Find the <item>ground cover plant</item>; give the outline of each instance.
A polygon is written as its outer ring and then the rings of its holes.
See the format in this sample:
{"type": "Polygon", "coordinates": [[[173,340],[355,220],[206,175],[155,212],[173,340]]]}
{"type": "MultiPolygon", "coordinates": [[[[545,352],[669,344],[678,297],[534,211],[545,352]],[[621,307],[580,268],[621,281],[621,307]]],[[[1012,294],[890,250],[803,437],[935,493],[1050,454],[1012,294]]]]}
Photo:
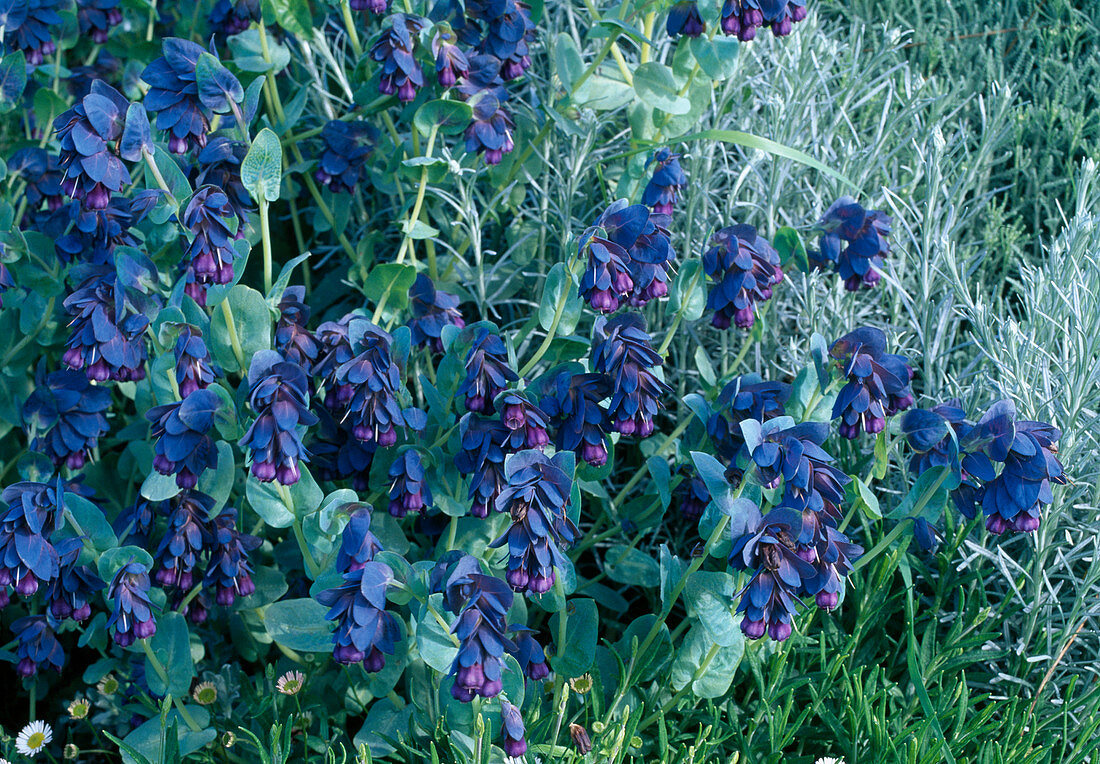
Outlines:
{"type": "Polygon", "coordinates": [[[0,428],[0,651],[15,689],[0,715],[0,756],[79,761],[725,761],[1092,762],[1097,744],[1097,412],[1100,406],[1100,238],[1093,91],[1048,82],[1084,82],[1097,65],[1095,22],[1070,2],[1005,8],[1003,17],[953,3],[823,4],[793,0],[526,4],[517,0],[246,0],[172,4],[119,0],[0,0],[0,232],[0,428]]]}

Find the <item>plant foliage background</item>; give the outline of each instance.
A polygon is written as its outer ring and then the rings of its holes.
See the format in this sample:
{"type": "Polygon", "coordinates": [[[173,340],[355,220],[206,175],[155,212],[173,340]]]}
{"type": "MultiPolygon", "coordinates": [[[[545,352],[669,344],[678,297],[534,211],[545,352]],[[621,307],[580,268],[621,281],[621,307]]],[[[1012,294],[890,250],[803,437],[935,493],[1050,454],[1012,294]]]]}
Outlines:
{"type": "Polygon", "coordinates": [[[51,724],[38,756],[93,761],[504,761],[727,761],[1086,762],[1097,758],[1097,412],[1100,408],[1100,193],[1096,79],[1100,31],[1086,3],[839,2],[566,3],[270,0],[160,5],[139,0],[0,0],[0,155],[5,161],[0,204],[0,484],[4,486],[0,534],[0,652],[14,690],[0,715],[0,753],[16,762],[30,743],[16,733],[34,719],[51,724]],[[769,486],[765,442],[797,421],[830,433],[820,445],[850,480],[824,509],[796,508],[853,543],[828,584],[804,569],[788,608],[768,609],[766,637],[743,612],[791,545],[774,535],[798,476],[769,486]],[[1027,507],[1041,522],[1001,534],[992,503],[971,520],[951,500],[986,479],[960,458],[1020,440],[1029,420],[1053,424],[1066,482],[1027,507]],[[858,328],[913,370],[891,394],[886,419],[843,437],[830,403],[853,376],[842,338],[858,328]],[[893,223],[862,287],[820,252],[844,195],[893,223]],[[714,267],[713,234],[739,223],[732,251],[753,252],[760,276],[745,293],[732,286],[746,266],[714,267]],[[791,386],[783,412],[734,405],[732,394],[759,379],[791,386]],[[910,390],[919,411],[955,398],[972,423],[992,411],[986,431],[900,413],[910,390]],[[728,35],[731,16],[750,26],[758,6],[785,34],[728,35]],[[631,286],[612,281],[622,238],[631,286]],[[911,458],[933,433],[940,462],[911,458]]]}

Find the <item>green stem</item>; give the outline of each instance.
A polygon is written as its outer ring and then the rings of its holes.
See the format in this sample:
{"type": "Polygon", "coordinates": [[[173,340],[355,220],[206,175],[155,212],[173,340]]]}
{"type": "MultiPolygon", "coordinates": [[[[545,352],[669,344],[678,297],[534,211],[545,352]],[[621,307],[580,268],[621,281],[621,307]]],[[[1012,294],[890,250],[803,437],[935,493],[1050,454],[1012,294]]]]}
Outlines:
{"type": "Polygon", "coordinates": [[[451,516],[449,523],[446,551],[450,551],[454,549],[456,540],[458,521],[458,516],[451,516]]]}
{"type": "Polygon", "coordinates": [[[228,303],[228,298],[221,300],[220,307],[225,319],[230,342],[233,353],[239,365],[242,374],[246,375],[248,370],[245,360],[242,346],[235,325],[232,310],[228,303]]]}
{"type": "MultiPolygon", "coordinates": [[[[170,682],[166,671],[163,665],[152,649],[148,639],[143,639],[139,642],[150,664],[163,683],[167,686],[170,682]]],[[[183,703],[179,699],[169,695],[181,716],[192,731],[200,731],[202,728],[191,715],[189,711],[183,703]]]]}
{"type": "Polygon", "coordinates": [[[571,287],[565,287],[561,290],[552,321],[542,342],[534,354],[519,372],[521,378],[525,377],[545,354],[548,350],[555,336],[566,305],[571,287]]]}
{"type": "Polygon", "coordinates": [[[937,480],[921,495],[909,516],[897,523],[885,537],[869,551],[861,556],[853,565],[853,572],[861,569],[874,559],[892,544],[904,531],[908,520],[918,517],[923,509],[937,492],[950,473],[949,468],[941,468],[941,473],[937,480]]]}
{"type": "Polygon", "coordinates": [[[261,199],[259,203],[259,214],[261,230],[263,257],[263,275],[266,295],[271,291],[273,282],[272,246],[269,219],[269,202],[265,199],[261,199]]]}
{"type": "Polygon", "coordinates": [[[313,557],[307,541],[301,521],[295,509],[294,503],[287,486],[278,483],[277,488],[281,501],[294,518],[292,528],[296,541],[302,554],[305,567],[310,579],[316,580],[320,571],[318,564],[313,557]]]}
{"type": "Polygon", "coordinates": [[[155,161],[153,154],[146,149],[141,150],[147,167],[152,174],[158,185],[168,196],[172,204],[178,209],[179,203],[172,192],[155,161]]]}
{"type": "Polygon", "coordinates": [[[351,46],[357,60],[362,57],[363,51],[359,38],[354,19],[350,6],[349,0],[341,0],[341,9],[351,46]]]}

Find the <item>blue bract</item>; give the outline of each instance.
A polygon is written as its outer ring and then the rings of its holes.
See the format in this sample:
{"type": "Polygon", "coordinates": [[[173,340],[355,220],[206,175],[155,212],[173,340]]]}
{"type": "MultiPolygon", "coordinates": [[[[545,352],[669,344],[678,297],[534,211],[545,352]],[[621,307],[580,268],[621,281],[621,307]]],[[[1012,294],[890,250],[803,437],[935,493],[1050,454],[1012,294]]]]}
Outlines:
{"type": "Polygon", "coordinates": [[[636,307],[644,306],[648,301],[665,296],[668,291],[669,273],[674,257],[664,216],[653,213],[644,205],[629,205],[625,199],[620,199],[609,206],[581,236],[579,242],[579,254],[586,259],[586,268],[580,280],[579,293],[596,310],[607,313],[614,312],[625,301],[636,307]]]}
{"type": "Polygon", "coordinates": [[[674,38],[683,35],[689,37],[697,37],[705,32],[705,24],[701,18],[696,0],[682,0],[673,5],[669,10],[666,22],[666,31],[669,36],[674,38]]]}
{"type": "Polygon", "coordinates": [[[514,145],[512,134],[516,127],[511,117],[503,107],[503,103],[509,98],[501,77],[501,62],[497,57],[486,55],[478,55],[470,58],[467,75],[457,88],[461,96],[471,105],[472,119],[465,132],[465,148],[468,153],[482,155],[486,164],[491,165],[499,164],[505,154],[513,151],[514,145]]]}
{"type": "Polygon", "coordinates": [[[275,349],[283,355],[287,360],[300,365],[306,369],[311,369],[319,357],[320,347],[315,336],[307,327],[312,308],[305,302],[305,289],[300,286],[286,287],[278,306],[279,315],[274,338],[275,349]]]}
{"type": "Polygon", "coordinates": [[[407,449],[398,455],[391,466],[388,473],[392,481],[390,491],[388,508],[391,515],[398,518],[403,517],[410,511],[424,512],[431,506],[432,500],[431,492],[425,481],[424,470],[419,452],[414,449],[407,449]]]}
{"type": "Polygon", "coordinates": [[[480,329],[466,357],[466,377],[457,390],[456,395],[465,397],[465,407],[469,411],[487,414],[494,412],[493,401],[511,382],[517,381],[518,377],[508,364],[506,347],[500,337],[484,329],[480,329]]]}
{"type": "Polygon", "coordinates": [[[361,568],[344,573],[342,585],[324,591],[317,596],[318,602],[331,608],[325,618],[338,622],[332,636],[334,647],[333,658],[343,664],[361,663],[367,672],[378,672],[385,666],[385,655],[393,655],[401,634],[396,617],[385,610],[386,591],[393,578],[392,571],[387,565],[377,561],[369,561],[361,568]]]}
{"type": "Polygon", "coordinates": [[[210,555],[203,581],[205,587],[215,589],[215,601],[222,606],[231,606],[238,597],[247,597],[256,591],[251,577],[252,569],[247,553],[261,545],[261,539],[240,532],[237,527],[238,513],[235,508],[226,506],[210,523],[210,555]]]}
{"type": "Polygon", "coordinates": [[[83,207],[90,209],[105,209],[110,201],[112,193],[117,193],[132,182],[129,173],[118,153],[117,142],[123,137],[129,101],[116,90],[101,80],[92,82],[91,92],[55,119],[53,124],[60,146],[59,167],[63,174],[61,184],[66,194],[82,202],[83,207]]]}
{"type": "Polygon", "coordinates": [[[146,413],[146,417],[151,423],[151,434],[155,439],[154,447],[155,455],[153,465],[160,474],[175,475],[177,485],[182,488],[194,488],[203,472],[217,467],[217,448],[214,440],[210,435],[221,399],[211,391],[203,389],[193,391],[181,401],[152,408],[146,413]]]}
{"type": "Polygon", "coordinates": [[[328,187],[335,193],[353,193],[360,183],[369,180],[366,171],[366,163],[373,151],[378,137],[378,130],[368,123],[331,120],[321,129],[323,148],[314,176],[318,183],[328,187]]]}
{"type": "Polygon", "coordinates": [[[760,381],[757,375],[733,378],[724,386],[706,423],[707,432],[713,443],[718,454],[732,464],[737,458],[745,443],[740,423],[747,420],[753,420],[762,423],[785,414],[785,405],[790,395],[790,386],[784,383],[760,381]]]}
{"type": "Polygon", "coordinates": [[[774,286],[784,279],[778,253],[763,237],[758,236],[755,228],[748,225],[735,225],[720,230],[713,235],[710,248],[703,254],[703,267],[709,278],[716,283],[708,296],[707,308],[716,311],[711,322],[716,328],[726,329],[733,323],[744,330],[753,326],[756,305],[771,298],[774,286]]]}
{"type": "MultiPolygon", "coordinates": [[[[643,192],[642,202],[653,209],[654,213],[671,215],[673,208],[688,180],[679,162],[680,155],[671,153],[667,148],[661,148],[646,163],[655,165],[654,171],[643,192]]],[[[690,2],[685,4],[695,7],[695,2],[690,2]]]]}
{"type": "Polygon", "coordinates": [[[839,392],[832,411],[832,418],[842,420],[838,430],[843,437],[854,439],[863,430],[870,434],[877,434],[885,428],[886,418],[913,405],[913,397],[909,386],[913,373],[904,356],[886,353],[886,336],[880,329],[864,327],[856,330],[835,341],[830,349],[830,355],[839,361],[847,382],[839,392]]]}
{"type": "Polygon", "coordinates": [[[459,472],[470,477],[468,497],[472,502],[471,515],[483,518],[488,516],[489,509],[493,507],[505,483],[504,470],[505,456],[513,451],[509,445],[510,431],[500,421],[487,419],[468,413],[460,422],[461,449],[454,458],[455,465],[459,472]]]}
{"type": "Polygon", "coordinates": [[[0,10],[4,11],[3,22],[0,26],[4,34],[4,43],[12,49],[22,51],[26,58],[26,63],[31,66],[41,65],[47,56],[51,56],[57,51],[51,35],[51,29],[59,29],[64,22],[58,11],[63,5],[63,0],[9,0],[0,4],[0,10]]]}
{"type": "Polygon", "coordinates": [[[411,330],[413,344],[426,345],[435,353],[444,352],[441,334],[444,327],[450,325],[462,329],[466,324],[458,308],[459,300],[457,296],[437,290],[429,277],[419,273],[409,293],[409,301],[412,317],[407,324],[411,330]]]}
{"type": "Polygon", "coordinates": [[[370,529],[371,521],[371,509],[369,505],[360,503],[352,503],[343,508],[349,515],[349,519],[341,534],[341,543],[337,554],[336,569],[341,573],[362,569],[369,562],[373,560],[382,547],[381,543],[370,529]]]}
{"type": "Polygon", "coordinates": [[[757,30],[767,24],[775,36],[780,37],[790,34],[793,24],[803,20],[807,14],[804,0],[725,0],[721,12],[721,28],[725,34],[736,36],[742,41],[749,41],[755,38],[757,30]]]}
{"type": "Polygon", "coordinates": [[[455,565],[446,585],[444,596],[449,610],[459,616],[451,628],[461,644],[450,669],[455,681],[451,689],[452,697],[467,703],[476,696],[494,697],[503,690],[502,676],[505,652],[515,652],[516,646],[506,635],[508,630],[506,616],[513,603],[513,594],[505,584],[495,577],[482,575],[475,559],[465,555],[455,565]]]}
{"type": "Polygon", "coordinates": [[[77,12],[77,18],[81,35],[89,37],[96,45],[103,45],[108,41],[109,33],[112,28],[121,24],[123,19],[120,7],[120,0],[76,0],[77,12]]]}
{"type": "Polygon", "coordinates": [[[169,150],[178,154],[186,153],[190,148],[206,146],[213,111],[201,101],[197,79],[197,66],[200,58],[206,51],[199,45],[188,40],[171,37],[164,40],[162,57],[156,59],[145,68],[140,77],[150,86],[144,100],[146,108],[157,115],[156,123],[157,129],[169,131],[169,150]]]}
{"type": "Polygon", "coordinates": [[[177,338],[174,349],[175,365],[175,377],[181,398],[186,398],[194,391],[206,388],[215,381],[215,372],[211,364],[209,353],[199,328],[189,325],[183,325],[177,338]]]}
{"type": "Polygon", "coordinates": [[[60,672],[65,661],[64,651],[46,617],[42,615],[33,615],[18,619],[12,623],[11,628],[18,642],[16,653],[18,659],[15,669],[19,677],[30,677],[35,675],[41,666],[60,672]]]}
{"type": "Polygon", "coordinates": [[[203,186],[195,192],[183,213],[181,222],[190,231],[192,238],[185,251],[188,262],[186,293],[201,306],[206,306],[206,291],[211,284],[230,284],[234,277],[234,261],[237,254],[232,244],[238,230],[235,213],[227,195],[215,186],[203,186]]]}
{"type": "Polygon", "coordinates": [[[123,647],[128,647],[137,639],[143,639],[153,636],[157,628],[152,604],[149,598],[150,583],[149,572],[144,563],[131,561],[118,570],[108,589],[107,596],[113,603],[112,612],[105,626],[112,632],[115,643],[123,647]]]}
{"type": "Polygon", "coordinates": [[[821,260],[834,264],[848,291],[855,291],[863,287],[873,287],[880,279],[885,257],[889,254],[890,247],[886,237],[891,233],[891,218],[881,211],[866,209],[849,197],[842,197],[829,208],[818,224],[824,231],[819,242],[821,260]]]}
{"type": "Polygon", "coordinates": [[[511,451],[518,451],[527,448],[541,449],[549,443],[548,416],[530,400],[523,391],[504,391],[495,402],[495,407],[500,413],[500,420],[509,431],[507,444],[511,451]]]}
{"type": "Polygon", "coordinates": [[[425,85],[423,72],[415,56],[417,36],[426,25],[425,20],[420,17],[398,13],[390,17],[392,24],[381,35],[370,51],[370,57],[381,64],[379,91],[386,96],[396,93],[401,102],[411,102],[416,96],[417,90],[425,85]]]}
{"type": "Polygon", "coordinates": [[[608,378],[601,374],[572,374],[564,370],[556,376],[552,393],[542,398],[542,407],[553,420],[556,428],[554,440],[557,450],[571,450],[595,468],[606,464],[609,456],[604,437],[611,428],[607,410],[600,402],[610,397],[611,388],[608,378]]]}
{"type": "Polygon", "coordinates": [[[61,370],[44,375],[41,369],[36,379],[37,385],[24,404],[22,411],[33,449],[45,452],[56,466],[64,465],[73,470],[81,469],[90,458],[101,437],[107,434],[109,428],[105,414],[111,403],[110,389],[92,386],[85,375],[75,371],[61,370]]]}
{"type": "Polygon", "coordinates": [[[80,538],[67,538],[55,544],[59,559],[60,567],[58,576],[53,580],[48,589],[46,595],[50,615],[59,620],[70,618],[78,622],[86,620],[91,614],[91,603],[96,594],[106,586],[94,570],[87,565],[79,564],[79,557],[84,545],[80,538]]]}
{"type": "Polygon", "coordinates": [[[49,585],[60,573],[60,557],[49,537],[61,527],[65,507],[61,480],[53,484],[22,482],[13,484],[4,489],[0,497],[8,507],[0,517],[0,592],[6,604],[7,596],[6,587],[11,585],[20,596],[28,597],[36,593],[40,586],[49,585]]]}
{"type": "Polygon", "coordinates": [[[70,323],[71,331],[62,360],[71,369],[82,369],[90,380],[102,382],[109,379],[119,381],[137,381],[145,378],[145,363],[147,356],[144,334],[149,322],[145,315],[136,311],[128,299],[113,269],[106,267],[92,269],[76,290],[65,299],[64,306],[72,318],[70,323]]]}
{"type": "Polygon", "coordinates": [[[251,472],[261,483],[276,480],[283,485],[293,484],[300,478],[299,461],[308,461],[309,454],[302,441],[298,426],[316,424],[317,418],[308,408],[308,381],[305,373],[299,365],[286,361],[275,351],[261,351],[254,355],[249,369],[248,380],[250,390],[248,400],[257,417],[241,440],[241,446],[249,450],[252,462],[251,472]]]}
{"type": "Polygon", "coordinates": [[[613,430],[624,435],[649,436],[654,430],[653,418],[661,405],[660,397],[672,390],[669,386],[655,376],[652,370],[662,364],[661,358],[651,346],[643,318],[639,314],[627,313],[606,321],[597,321],[592,367],[597,372],[607,376],[611,385],[611,398],[608,408],[613,430]]]}
{"type": "Polygon", "coordinates": [[[501,76],[507,81],[518,78],[531,64],[527,42],[534,39],[535,29],[527,4],[514,0],[467,0],[464,6],[469,22],[462,31],[467,38],[473,37],[482,25],[485,29],[484,35],[474,49],[480,54],[492,56],[501,62],[501,76]]]}

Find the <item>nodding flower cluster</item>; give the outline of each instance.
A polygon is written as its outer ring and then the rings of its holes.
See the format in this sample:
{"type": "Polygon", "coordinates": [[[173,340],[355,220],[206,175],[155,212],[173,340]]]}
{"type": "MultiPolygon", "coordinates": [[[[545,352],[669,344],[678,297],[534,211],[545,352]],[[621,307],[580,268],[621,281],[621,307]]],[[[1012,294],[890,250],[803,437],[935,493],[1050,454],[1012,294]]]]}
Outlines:
{"type": "Polygon", "coordinates": [[[60,555],[50,539],[53,534],[61,528],[65,508],[63,487],[60,478],[53,485],[26,481],[13,484],[5,488],[0,496],[6,507],[0,518],[0,604],[6,605],[9,599],[6,587],[11,586],[19,596],[28,597],[36,593],[40,587],[50,585],[60,574],[60,555]]]}
{"type": "Polygon", "coordinates": [[[709,414],[706,425],[708,434],[718,454],[731,466],[736,467],[735,463],[745,444],[740,423],[751,419],[763,423],[785,414],[785,405],[790,396],[791,387],[784,383],[763,381],[757,374],[734,378],[724,386],[715,403],[714,410],[709,414]]]}
{"type": "Polygon", "coordinates": [[[361,663],[367,672],[378,672],[385,666],[385,655],[393,655],[402,635],[396,617],[385,609],[387,590],[393,579],[392,570],[382,562],[372,560],[344,573],[342,584],[322,592],[317,597],[318,602],[330,608],[325,618],[336,621],[336,627],[332,636],[334,647],[333,656],[336,661],[343,664],[361,663]]]}
{"type": "Polygon", "coordinates": [[[417,90],[425,85],[425,81],[422,69],[415,56],[418,34],[426,27],[426,21],[420,17],[398,13],[391,17],[392,23],[381,35],[369,52],[370,57],[381,64],[379,91],[386,96],[396,94],[402,102],[411,102],[416,96],[417,90]]]}
{"type": "Polygon", "coordinates": [[[874,435],[884,430],[886,418],[910,407],[914,402],[909,385],[914,373],[903,356],[886,353],[886,335],[879,329],[866,327],[855,330],[835,341],[830,349],[830,355],[838,361],[847,382],[839,392],[833,407],[832,418],[841,420],[838,430],[844,438],[855,439],[861,430],[874,435]]]}
{"type": "Polygon", "coordinates": [[[716,285],[708,294],[707,307],[715,312],[711,322],[716,328],[725,329],[732,323],[743,329],[751,328],[755,321],[755,309],[758,303],[765,302],[771,298],[774,286],[782,281],[783,274],[778,253],[766,239],[757,235],[756,229],[749,225],[734,225],[720,230],[713,235],[710,248],[703,254],[703,268],[707,275],[716,285]]]}
{"type": "Polygon", "coordinates": [[[495,548],[507,545],[509,556],[506,579],[515,591],[542,594],[550,590],[555,580],[555,569],[564,567],[565,559],[560,546],[572,544],[579,531],[565,512],[571,499],[572,477],[565,471],[562,453],[549,458],[537,450],[526,450],[512,456],[505,464],[506,483],[496,500],[497,511],[508,511],[513,519],[510,528],[490,545],[495,548]]]}
{"type": "Polygon", "coordinates": [[[375,127],[367,123],[330,120],[323,128],[320,136],[323,147],[314,176],[321,185],[327,186],[335,193],[353,194],[361,181],[367,180],[366,164],[374,149],[379,133],[375,127]]]}
{"type": "Polygon", "coordinates": [[[13,50],[19,50],[24,53],[27,65],[40,66],[46,58],[56,53],[56,46],[52,38],[51,30],[60,28],[64,20],[57,11],[63,6],[62,0],[30,0],[11,7],[11,12],[5,14],[3,26],[6,44],[13,50]]]}
{"type": "Polygon", "coordinates": [[[643,192],[642,203],[652,208],[655,214],[672,215],[674,205],[678,200],[683,188],[687,185],[687,178],[679,162],[680,155],[671,153],[667,148],[661,148],[646,163],[655,165],[654,171],[643,192]]]}
{"type": "Polygon", "coordinates": [[[726,0],[722,6],[720,26],[726,35],[737,36],[739,40],[746,42],[754,39],[758,29],[766,25],[770,27],[775,36],[780,37],[790,34],[794,24],[804,19],[807,14],[804,0],[726,0]]]}
{"type": "Polygon", "coordinates": [[[680,0],[669,9],[666,24],[666,33],[673,38],[683,35],[689,37],[697,37],[705,32],[705,24],[700,15],[697,3],[693,0],[680,0]]]}
{"type": "Polygon", "coordinates": [[[233,245],[237,229],[235,212],[226,193],[215,187],[207,185],[198,189],[192,197],[183,213],[182,222],[193,236],[185,251],[188,259],[185,292],[201,306],[206,306],[206,290],[213,284],[222,285],[232,283],[234,276],[234,263],[237,253],[233,245]]]}
{"type": "Polygon", "coordinates": [[[496,500],[505,485],[504,466],[506,456],[512,452],[509,443],[510,432],[500,420],[490,419],[467,413],[459,423],[461,448],[454,458],[455,466],[461,474],[471,476],[468,497],[472,503],[471,514],[476,517],[487,518],[490,508],[495,507],[496,500]]]}
{"type": "Polygon", "coordinates": [[[388,474],[392,481],[389,496],[388,510],[392,516],[401,518],[411,511],[423,513],[432,505],[432,494],[425,481],[425,475],[420,454],[416,449],[410,448],[401,452],[391,465],[388,474]]]}
{"type": "Polygon", "coordinates": [[[154,438],[154,467],[160,474],[175,475],[177,485],[181,488],[195,488],[203,471],[217,467],[217,447],[211,434],[215,416],[221,401],[215,393],[206,389],[198,389],[193,391],[181,401],[154,407],[145,414],[151,425],[151,434],[154,438]]]}
{"type": "Polygon", "coordinates": [[[71,369],[84,370],[90,380],[101,382],[109,379],[119,381],[137,381],[144,379],[147,354],[144,333],[149,323],[147,316],[134,309],[113,268],[96,266],[88,268],[87,275],[76,290],[65,299],[64,306],[72,318],[70,322],[71,332],[61,361],[71,369]]]}
{"type": "Polygon", "coordinates": [[[479,330],[467,354],[465,363],[466,375],[455,396],[464,396],[466,410],[490,415],[493,411],[493,402],[499,394],[505,390],[510,383],[518,380],[518,376],[508,364],[506,348],[502,338],[484,328],[479,330]]]}
{"type": "Polygon", "coordinates": [[[513,132],[515,128],[514,120],[502,105],[510,98],[501,75],[501,60],[489,55],[475,55],[469,59],[467,75],[457,87],[459,94],[470,104],[472,111],[471,122],[464,134],[466,152],[473,154],[481,154],[487,165],[496,165],[502,161],[504,154],[510,153],[514,148],[513,132]]]}
{"type": "Polygon", "coordinates": [[[131,561],[118,569],[108,589],[107,597],[113,601],[112,612],[107,621],[106,626],[112,633],[115,643],[122,647],[127,647],[133,644],[135,640],[149,638],[155,634],[157,627],[152,603],[149,597],[151,585],[148,568],[143,562],[131,561]]]}
{"type": "Polygon", "coordinates": [[[300,478],[299,461],[308,461],[308,455],[297,426],[314,424],[319,420],[308,408],[309,389],[307,376],[301,366],[287,361],[276,351],[260,351],[254,355],[248,373],[249,394],[248,403],[258,416],[240,441],[242,447],[249,450],[251,457],[251,472],[261,483],[276,480],[283,485],[293,484],[300,478]]]}
{"type": "Polygon", "coordinates": [[[414,344],[427,346],[435,353],[443,353],[442,331],[445,326],[453,326],[461,330],[466,324],[458,308],[459,300],[457,296],[436,289],[430,277],[419,273],[409,294],[409,304],[412,316],[408,323],[414,344]]]}
{"type": "Polygon", "coordinates": [[[843,594],[846,578],[863,550],[837,530],[845,484],[851,480],[832,464],[832,457],[820,447],[829,433],[827,423],[794,424],[789,417],[779,417],[761,425],[756,442],[748,444],[752,463],[765,487],[778,488],[782,482],[782,501],[762,517],[755,505],[741,503],[741,514],[732,525],[733,544],[729,558],[732,568],[754,572],[736,611],[744,614],[740,628],[749,638],[758,638],[767,633],[773,640],[784,640],[791,635],[793,618],[797,615],[801,597],[813,596],[818,606],[829,611],[837,606],[843,594]]]}
{"type": "Polygon", "coordinates": [[[101,438],[110,431],[105,414],[111,404],[110,389],[92,385],[87,377],[80,372],[64,369],[46,374],[41,367],[36,376],[36,387],[24,403],[22,415],[31,439],[31,448],[45,453],[57,467],[64,465],[72,470],[79,470],[89,461],[101,438]]]}
{"type": "Polygon", "coordinates": [[[873,287],[879,282],[885,258],[891,250],[886,237],[891,233],[891,218],[881,211],[866,209],[849,197],[842,197],[828,209],[818,224],[823,232],[819,241],[819,259],[836,269],[848,291],[856,291],[864,287],[873,287]]]}
{"type": "Polygon", "coordinates": [[[370,529],[371,523],[371,509],[368,504],[350,503],[343,508],[349,518],[341,534],[341,543],[337,553],[336,568],[338,572],[343,573],[361,569],[369,562],[373,560],[378,552],[382,550],[381,542],[370,529]]]}
{"type": "Polygon", "coordinates": [[[150,63],[140,76],[150,86],[143,102],[146,108],[157,115],[156,127],[169,133],[168,147],[172,153],[183,154],[193,147],[206,147],[213,111],[206,104],[197,82],[197,68],[199,60],[206,51],[197,43],[178,38],[165,38],[162,49],[163,55],[150,63]]]}
{"type": "Polygon", "coordinates": [[[131,183],[131,177],[119,154],[119,146],[126,128],[126,117],[130,102],[116,90],[101,80],[92,82],[91,92],[55,119],[53,124],[60,148],[58,167],[62,171],[61,187],[68,196],[81,202],[85,209],[106,210],[112,195],[131,183]]]}
{"type": "MultiPolygon", "coordinates": [[[[1052,484],[1066,484],[1067,478],[1056,453],[1061,431],[1047,423],[1019,419],[1012,401],[1004,400],[994,403],[976,423],[968,421],[959,401],[955,400],[928,410],[913,409],[902,420],[902,429],[913,452],[909,468],[919,475],[933,468],[948,468],[958,481],[951,493],[955,505],[966,518],[974,518],[979,505],[986,519],[986,528],[992,533],[1033,532],[1040,527],[1043,506],[1053,502],[1052,484]]],[[[934,530],[926,522],[916,528],[917,538],[926,549],[935,544],[934,530]]]]}
{"type": "Polygon", "coordinates": [[[611,384],[611,398],[608,409],[612,430],[628,436],[648,437],[654,430],[653,418],[661,406],[660,397],[672,389],[656,376],[652,370],[662,365],[662,358],[651,346],[649,336],[646,332],[644,318],[637,313],[626,313],[609,320],[598,320],[595,331],[596,341],[593,347],[592,367],[595,372],[606,375],[611,384]]]}
{"type": "Polygon", "coordinates": [[[606,313],[615,312],[624,301],[635,307],[643,306],[652,299],[663,297],[668,293],[669,274],[674,258],[665,216],[652,212],[644,205],[630,205],[624,198],[610,205],[579,238],[579,253],[586,261],[586,268],[580,280],[579,293],[594,310],[606,313]]]}

